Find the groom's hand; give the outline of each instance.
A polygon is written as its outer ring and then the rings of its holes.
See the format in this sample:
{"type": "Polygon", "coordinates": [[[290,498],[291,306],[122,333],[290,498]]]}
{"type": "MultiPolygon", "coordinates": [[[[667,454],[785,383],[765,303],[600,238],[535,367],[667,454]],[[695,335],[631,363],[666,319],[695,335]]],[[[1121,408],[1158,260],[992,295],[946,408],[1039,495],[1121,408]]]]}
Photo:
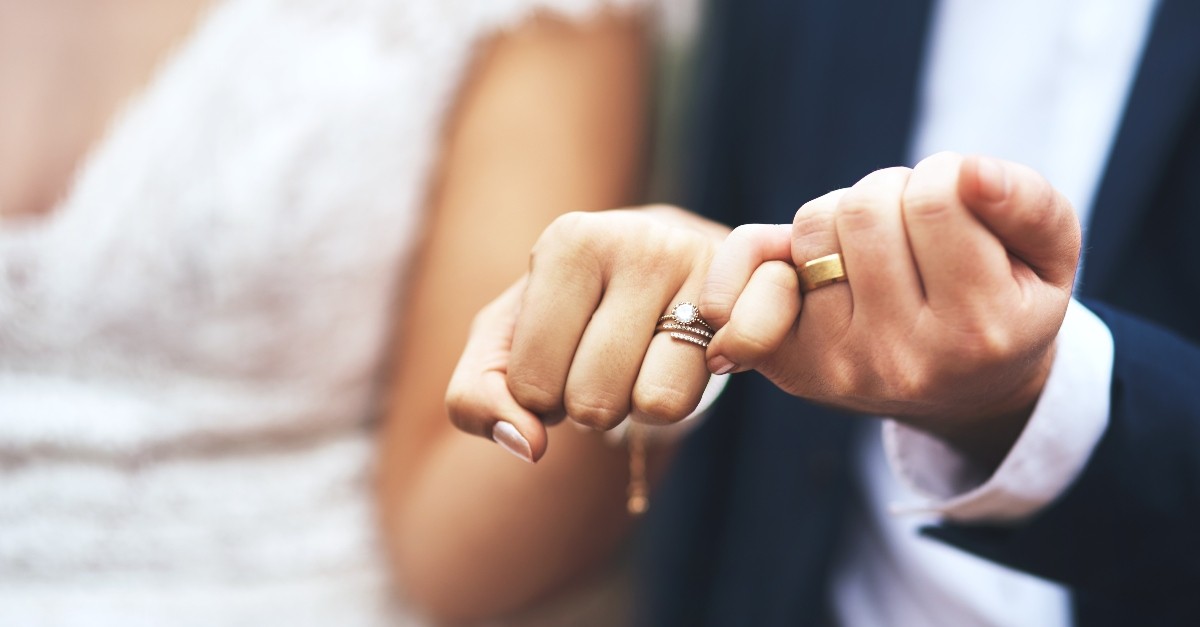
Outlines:
{"type": "Polygon", "coordinates": [[[998,464],[1021,431],[1044,386],[1053,357],[1054,343],[1070,297],[1080,248],[1080,229],[1073,208],[1045,179],[1026,167],[992,159],[943,153],[924,160],[913,169],[895,168],[872,173],[849,189],[836,191],[803,206],[790,226],[753,225],[736,229],[716,254],[700,302],[701,314],[721,327],[707,353],[710,371],[757,369],[788,393],[847,410],[889,416],[939,436],[983,464],[998,464]],[[794,299],[800,298],[795,270],[806,262],[839,251],[843,257],[847,280],[804,293],[800,317],[775,314],[795,310],[794,299]]]}

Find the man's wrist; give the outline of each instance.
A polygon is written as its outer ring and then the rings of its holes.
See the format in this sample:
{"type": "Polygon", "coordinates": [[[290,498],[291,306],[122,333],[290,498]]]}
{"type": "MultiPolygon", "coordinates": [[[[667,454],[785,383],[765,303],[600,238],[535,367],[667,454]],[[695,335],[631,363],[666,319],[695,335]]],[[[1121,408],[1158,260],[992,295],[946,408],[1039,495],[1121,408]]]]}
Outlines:
{"type": "Polygon", "coordinates": [[[1061,495],[1082,470],[1107,426],[1113,358],[1113,340],[1105,324],[1079,303],[1072,301],[1057,340],[1057,350],[1045,387],[1029,420],[995,470],[977,465],[975,461],[932,435],[890,421],[884,428],[884,444],[891,467],[911,487],[930,498],[930,504],[901,509],[936,512],[951,520],[966,522],[1011,522],[1025,519],[1061,495]]]}

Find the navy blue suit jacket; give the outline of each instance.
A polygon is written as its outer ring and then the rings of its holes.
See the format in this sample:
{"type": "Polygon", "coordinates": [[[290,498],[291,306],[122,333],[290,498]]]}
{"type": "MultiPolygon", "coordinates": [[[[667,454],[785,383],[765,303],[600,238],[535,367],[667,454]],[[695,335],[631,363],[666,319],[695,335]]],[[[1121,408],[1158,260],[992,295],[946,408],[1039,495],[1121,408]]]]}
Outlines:
{"type": "MultiPolygon", "coordinates": [[[[1162,0],[1085,236],[1088,262],[1080,293],[1114,333],[1115,369],[1111,393],[1112,421],[1081,477],[1048,509],[1016,528],[944,526],[926,530],[930,535],[989,559],[1064,583],[1071,588],[1080,625],[1200,624],[1200,470],[1200,3],[1190,0],[1162,0]]],[[[702,49],[688,153],[693,155],[684,203],[727,224],[789,222],[797,206],[832,189],[847,186],[874,169],[904,163],[930,14],[930,0],[733,0],[715,3],[702,49]]],[[[654,503],[642,539],[642,620],[647,625],[815,625],[827,622],[830,566],[856,498],[848,464],[853,421],[784,394],[756,375],[737,375],[712,416],[686,443],[654,503]]]]}

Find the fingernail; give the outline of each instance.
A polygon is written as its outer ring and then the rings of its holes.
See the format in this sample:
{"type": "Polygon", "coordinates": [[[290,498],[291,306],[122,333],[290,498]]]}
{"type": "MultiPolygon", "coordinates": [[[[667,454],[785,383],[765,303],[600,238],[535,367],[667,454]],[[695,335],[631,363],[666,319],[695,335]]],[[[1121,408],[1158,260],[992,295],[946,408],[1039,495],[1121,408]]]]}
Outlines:
{"type": "Polygon", "coordinates": [[[707,365],[710,371],[711,372],[717,375],[723,375],[732,371],[737,366],[735,364],[723,355],[717,355],[709,360],[707,365]]]}
{"type": "Polygon", "coordinates": [[[501,421],[495,424],[492,431],[492,439],[508,452],[528,463],[533,463],[532,451],[529,443],[511,423],[501,421]]]}
{"type": "Polygon", "coordinates": [[[977,171],[979,181],[979,191],[984,200],[995,202],[1003,200],[1008,196],[1008,181],[1005,167],[998,160],[988,157],[979,157],[977,171]]]}

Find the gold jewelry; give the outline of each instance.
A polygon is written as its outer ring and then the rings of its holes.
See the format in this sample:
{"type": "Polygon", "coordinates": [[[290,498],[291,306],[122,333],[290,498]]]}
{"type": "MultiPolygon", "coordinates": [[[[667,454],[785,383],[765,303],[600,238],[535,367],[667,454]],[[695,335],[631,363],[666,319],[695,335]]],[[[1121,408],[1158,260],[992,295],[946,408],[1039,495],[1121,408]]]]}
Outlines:
{"type": "Polygon", "coordinates": [[[673,339],[695,344],[703,348],[707,348],[714,334],[711,326],[702,319],[696,306],[688,302],[681,302],[673,307],[670,312],[660,317],[656,332],[668,331],[673,339]]]}
{"type": "Polygon", "coordinates": [[[701,328],[682,325],[672,322],[663,322],[658,325],[656,331],[685,331],[702,337],[706,339],[712,339],[714,334],[701,328]]]}
{"type": "Polygon", "coordinates": [[[709,341],[703,338],[682,334],[684,333],[672,332],[668,334],[674,339],[694,344],[706,349],[709,345],[709,341]]]}
{"type": "Polygon", "coordinates": [[[631,421],[626,432],[626,440],[629,458],[629,481],[627,491],[627,511],[634,516],[639,516],[645,513],[649,507],[648,488],[648,483],[646,475],[646,437],[641,425],[631,421]]]}
{"type": "MultiPolygon", "coordinates": [[[[645,513],[649,506],[649,496],[647,474],[647,439],[643,425],[630,421],[625,435],[629,459],[629,481],[627,489],[627,510],[631,516],[639,516],[645,513]]],[[[655,332],[668,332],[673,339],[698,345],[706,349],[714,335],[714,329],[700,316],[698,307],[690,302],[682,302],[675,305],[670,312],[660,317],[655,332]]]]}
{"type": "Polygon", "coordinates": [[[660,323],[669,320],[685,326],[701,326],[709,331],[713,331],[712,327],[700,317],[698,306],[686,301],[675,305],[670,312],[660,317],[660,323]]]}
{"type": "Polygon", "coordinates": [[[838,252],[807,261],[797,272],[800,282],[801,293],[806,293],[821,287],[848,280],[845,271],[842,255],[838,252]]]}

